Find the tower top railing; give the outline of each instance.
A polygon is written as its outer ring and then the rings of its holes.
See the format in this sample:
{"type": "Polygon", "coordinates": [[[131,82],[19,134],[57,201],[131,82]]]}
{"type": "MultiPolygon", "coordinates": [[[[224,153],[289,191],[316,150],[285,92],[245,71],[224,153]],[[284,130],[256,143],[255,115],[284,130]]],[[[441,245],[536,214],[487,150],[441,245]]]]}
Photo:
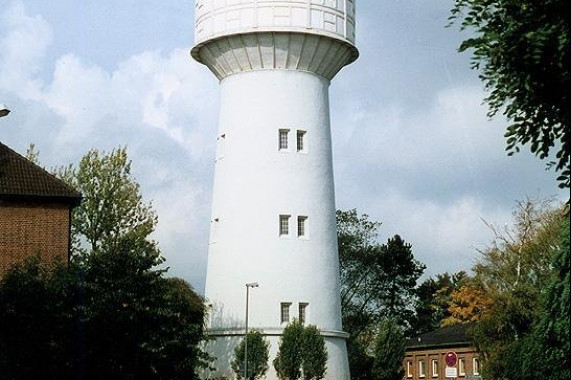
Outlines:
{"type": "Polygon", "coordinates": [[[313,34],[330,37],[355,46],[355,0],[195,0],[195,44],[199,45],[206,41],[230,35],[259,32],[291,32],[313,34]]]}

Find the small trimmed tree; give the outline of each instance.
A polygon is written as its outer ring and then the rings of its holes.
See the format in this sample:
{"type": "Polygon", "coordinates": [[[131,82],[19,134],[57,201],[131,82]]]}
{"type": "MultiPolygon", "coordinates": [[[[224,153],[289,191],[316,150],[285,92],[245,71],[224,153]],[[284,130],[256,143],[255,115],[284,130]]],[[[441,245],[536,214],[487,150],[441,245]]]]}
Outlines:
{"type": "Polygon", "coordinates": [[[307,325],[303,331],[302,354],[302,367],[304,380],[319,380],[324,378],[327,367],[328,353],[325,345],[325,341],[318,328],[314,325],[307,325]]]}
{"type": "Polygon", "coordinates": [[[404,370],[402,366],[402,362],[405,355],[405,346],[406,344],[404,334],[402,330],[393,319],[384,319],[380,325],[375,347],[375,355],[372,373],[373,379],[380,380],[401,380],[404,376],[404,370]]]}
{"type": "MultiPolygon", "coordinates": [[[[260,331],[256,330],[251,330],[247,335],[248,350],[247,367],[247,380],[256,380],[264,377],[268,370],[269,352],[269,343],[264,337],[260,331]]],[[[243,339],[234,351],[234,359],[231,365],[238,379],[244,379],[244,374],[245,340],[243,339]]]]}
{"type": "Polygon", "coordinates": [[[280,340],[279,350],[277,355],[273,362],[274,367],[279,378],[283,380],[298,380],[301,376],[301,366],[303,362],[302,347],[303,343],[304,327],[302,323],[297,320],[295,320],[287,325],[280,340]]]}

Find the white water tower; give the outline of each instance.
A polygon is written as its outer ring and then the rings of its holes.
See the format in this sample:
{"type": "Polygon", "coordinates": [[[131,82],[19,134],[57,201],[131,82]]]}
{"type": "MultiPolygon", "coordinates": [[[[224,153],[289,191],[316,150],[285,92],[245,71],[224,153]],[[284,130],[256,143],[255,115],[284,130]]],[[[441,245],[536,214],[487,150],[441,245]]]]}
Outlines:
{"type": "Polygon", "coordinates": [[[245,328],[246,283],[257,282],[260,288],[250,290],[249,327],[262,330],[271,343],[270,369],[267,379],[277,379],[271,363],[276,353],[281,332],[287,323],[296,317],[317,326],[325,337],[329,356],[326,380],[349,380],[349,373],[345,340],[348,335],[342,331],[341,320],[338,259],[328,91],[331,79],[343,68],[359,57],[355,42],[355,0],[196,0],[196,45],[192,50],[193,58],[206,65],[221,82],[221,101],[215,167],[206,287],[206,297],[211,304],[210,333],[215,339],[209,345],[209,352],[216,357],[216,372],[204,374],[205,378],[234,377],[229,363],[233,360],[233,349],[243,336],[245,328]]]}

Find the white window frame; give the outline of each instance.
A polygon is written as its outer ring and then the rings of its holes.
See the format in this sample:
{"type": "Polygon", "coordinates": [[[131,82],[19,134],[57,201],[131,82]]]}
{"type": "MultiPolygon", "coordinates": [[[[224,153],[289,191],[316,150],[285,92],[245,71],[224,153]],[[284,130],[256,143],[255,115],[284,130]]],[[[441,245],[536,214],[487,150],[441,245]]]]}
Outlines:
{"type": "Polygon", "coordinates": [[[426,376],[426,368],[424,359],[420,359],[418,362],[419,376],[419,378],[425,378],[426,376]]]}
{"type": "Polygon", "coordinates": [[[412,378],[413,376],[413,370],[412,372],[413,366],[413,362],[411,361],[407,361],[407,378],[412,378]]]}
{"type": "Polygon", "coordinates": [[[437,378],[439,375],[439,363],[438,359],[432,359],[432,377],[437,378]]]}
{"type": "Polygon", "coordinates": [[[286,237],[290,235],[290,228],[289,224],[290,224],[291,215],[284,214],[280,214],[282,215],[279,215],[279,236],[282,237],[286,237]]]}
{"type": "Polygon", "coordinates": [[[309,303],[307,302],[300,302],[298,305],[298,318],[301,324],[302,323],[303,324],[307,322],[308,320],[308,311],[309,303]]]}
{"type": "Polygon", "coordinates": [[[296,133],[296,148],[298,153],[306,153],[307,151],[307,140],[306,135],[307,137],[307,131],[303,130],[297,130],[296,133]]]}
{"type": "Polygon", "coordinates": [[[291,318],[291,307],[292,303],[290,302],[281,302],[280,305],[280,318],[281,324],[286,324],[290,322],[291,318]]]}
{"type": "Polygon", "coordinates": [[[307,238],[308,236],[308,217],[303,215],[299,215],[297,218],[297,237],[300,238],[307,238]]]}
{"type": "Polygon", "coordinates": [[[459,376],[464,376],[466,375],[465,370],[466,366],[465,365],[465,359],[463,358],[459,358],[458,361],[458,372],[459,376]]]}
{"type": "Polygon", "coordinates": [[[279,129],[278,134],[278,150],[281,152],[288,152],[289,150],[289,134],[290,130],[288,129],[279,129]]]}
{"type": "Polygon", "coordinates": [[[473,375],[479,375],[481,370],[481,363],[479,359],[479,357],[474,357],[472,360],[473,368],[473,375]]]}

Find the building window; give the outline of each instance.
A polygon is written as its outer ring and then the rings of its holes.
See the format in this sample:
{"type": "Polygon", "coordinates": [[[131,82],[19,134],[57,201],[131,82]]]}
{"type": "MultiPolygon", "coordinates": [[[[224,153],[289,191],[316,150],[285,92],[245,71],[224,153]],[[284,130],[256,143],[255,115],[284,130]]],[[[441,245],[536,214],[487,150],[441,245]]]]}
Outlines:
{"type": "Polygon", "coordinates": [[[289,234],[289,223],[290,215],[280,215],[279,218],[279,235],[282,236],[288,236],[289,234]]]}
{"type": "Polygon", "coordinates": [[[300,237],[306,237],[307,235],[307,216],[298,216],[297,221],[297,236],[300,237]]]}
{"type": "Polygon", "coordinates": [[[307,320],[307,313],[308,303],[299,303],[299,320],[302,324],[306,322],[307,320]]]}
{"type": "Polygon", "coordinates": [[[285,129],[280,129],[279,132],[279,151],[288,150],[289,130],[285,129]]]}
{"type": "Polygon", "coordinates": [[[281,303],[281,322],[282,324],[291,322],[290,321],[290,311],[291,303],[281,303]]]}
{"type": "Polygon", "coordinates": [[[407,376],[408,378],[412,378],[413,376],[413,363],[411,361],[407,361],[407,376]]]}
{"type": "Polygon", "coordinates": [[[464,358],[460,358],[459,360],[458,358],[458,371],[460,376],[465,376],[465,360],[464,358]]]}
{"type": "Polygon", "coordinates": [[[438,371],[438,361],[437,359],[433,359],[432,362],[432,377],[437,377],[439,376],[438,371]]]}
{"type": "Polygon", "coordinates": [[[425,363],[424,360],[419,360],[418,365],[419,363],[419,377],[420,377],[424,378],[426,375],[425,367],[425,363]]]}
{"type": "Polygon", "coordinates": [[[306,142],[305,140],[306,132],[301,130],[298,130],[297,133],[297,151],[300,152],[305,152],[306,150],[306,142]]]}
{"type": "Polygon", "coordinates": [[[479,375],[480,373],[481,368],[480,367],[480,363],[479,358],[475,357],[477,358],[473,358],[473,375],[479,375]]]}

